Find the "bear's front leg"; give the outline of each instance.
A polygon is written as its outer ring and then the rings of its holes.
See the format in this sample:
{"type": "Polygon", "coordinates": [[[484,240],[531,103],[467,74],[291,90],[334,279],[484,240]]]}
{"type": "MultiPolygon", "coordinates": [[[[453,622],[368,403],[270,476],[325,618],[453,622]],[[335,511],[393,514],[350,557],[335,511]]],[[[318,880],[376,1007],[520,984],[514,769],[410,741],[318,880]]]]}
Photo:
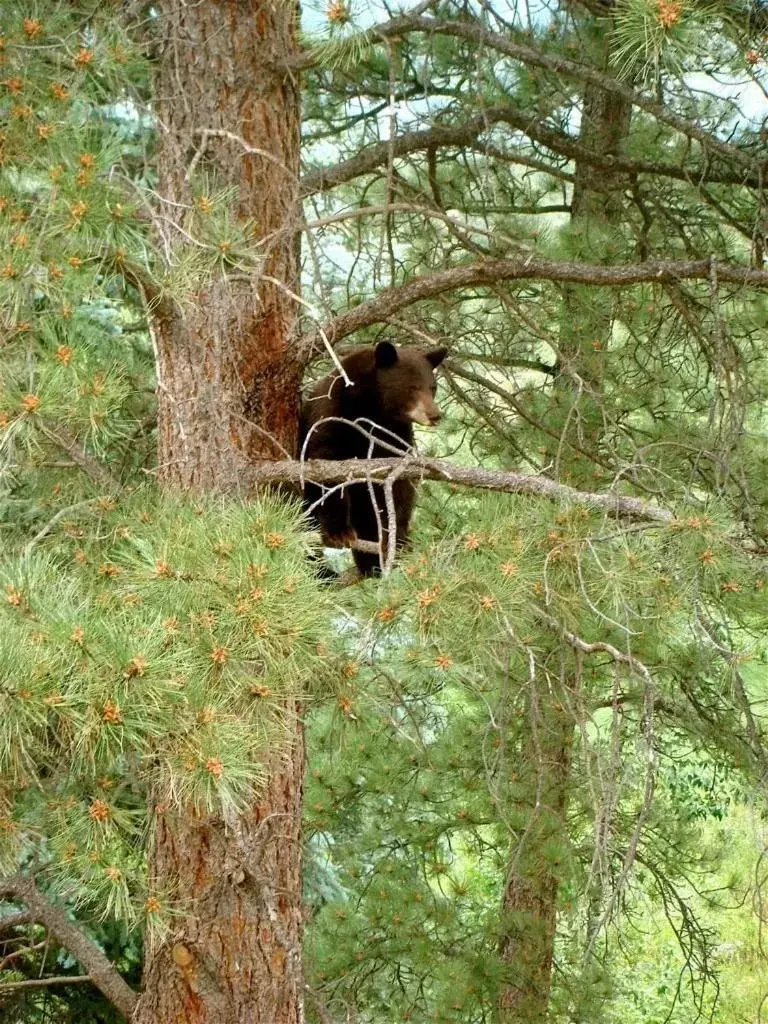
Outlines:
{"type": "Polygon", "coordinates": [[[329,532],[324,528],[321,529],[321,538],[323,546],[331,548],[347,548],[352,546],[358,539],[356,531],[351,525],[347,525],[337,532],[329,532]]]}
{"type": "Polygon", "coordinates": [[[312,504],[317,501],[321,502],[312,511],[319,525],[323,546],[333,548],[341,548],[350,547],[357,539],[357,533],[351,523],[350,512],[350,503],[348,493],[344,490],[336,490],[322,498],[322,489],[314,485],[308,485],[307,490],[307,496],[312,504]]]}

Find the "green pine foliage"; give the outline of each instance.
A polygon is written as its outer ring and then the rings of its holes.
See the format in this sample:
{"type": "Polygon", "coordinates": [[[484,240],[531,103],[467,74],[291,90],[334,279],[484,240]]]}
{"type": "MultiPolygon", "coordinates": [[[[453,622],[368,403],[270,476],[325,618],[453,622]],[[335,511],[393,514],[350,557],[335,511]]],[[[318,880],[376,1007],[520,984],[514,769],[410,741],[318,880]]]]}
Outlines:
{"type": "Polygon", "coordinates": [[[730,69],[737,74],[743,74],[745,69],[756,64],[765,54],[765,45],[762,6],[759,2],[723,2],[719,0],[617,0],[613,27],[615,41],[612,63],[621,76],[650,84],[660,84],[662,73],[676,75],[696,70],[708,61],[713,33],[717,33],[726,42],[730,69]]]}
{"type": "Polygon", "coordinates": [[[104,491],[79,472],[62,474],[59,464],[71,454],[73,443],[114,468],[115,488],[123,475],[147,464],[151,443],[152,352],[141,318],[141,297],[122,274],[135,264],[150,272],[145,225],[141,222],[138,183],[130,184],[127,168],[142,153],[146,125],[135,102],[147,85],[147,67],[107,4],[92,12],[70,5],[41,3],[32,8],[5,4],[0,15],[0,104],[3,119],[0,164],[0,242],[5,257],[0,272],[0,333],[3,345],[3,370],[0,388],[0,507],[6,541],[16,525],[47,521],[52,511],[104,491]]]}
{"type": "Polygon", "coordinates": [[[245,503],[159,498],[148,491],[117,502],[101,499],[58,525],[46,541],[0,567],[2,582],[0,771],[3,781],[2,871],[12,872],[19,859],[44,858],[52,885],[75,903],[127,923],[159,910],[163,895],[146,892],[142,840],[160,813],[233,815],[256,793],[269,766],[290,743],[291,725],[285,708],[315,692],[322,675],[317,647],[325,633],[326,610],[307,567],[302,521],[296,510],[274,499],[245,503]]]}
{"type": "MultiPolygon", "coordinates": [[[[741,624],[738,649],[764,660],[764,639],[748,639],[764,622],[765,606],[755,618],[755,594],[764,592],[764,576],[731,544],[727,519],[699,510],[668,525],[622,530],[615,521],[577,507],[555,513],[549,503],[502,497],[467,502],[428,547],[379,587],[368,587],[351,600],[335,709],[321,712],[314,726],[316,754],[307,797],[307,822],[322,877],[336,879],[332,890],[308,889],[315,911],[308,949],[314,986],[328,1007],[364,1006],[365,1020],[474,1021],[491,1017],[506,970],[499,960],[499,906],[510,857],[536,817],[530,779],[521,773],[526,743],[549,702],[572,723],[567,834],[552,834],[544,849],[545,862],[560,880],[560,936],[553,1013],[597,1018],[621,996],[615,946],[584,967],[583,943],[616,898],[635,920],[659,886],[674,928],[692,951],[694,984],[682,998],[683,1014],[711,1004],[710,971],[698,970],[710,954],[704,901],[691,903],[688,878],[717,871],[717,843],[698,850],[701,820],[709,820],[715,805],[674,766],[699,763],[706,774],[716,763],[728,779],[758,769],[740,731],[743,708],[735,692],[734,666],[713,643],[702,643],[696,616],[704,610],[714,620],[741,624]],[[651,779],[655,790],[628,879],[622,870],[651,779]],[[551,619],[581,641],[598,645],[591,654],[559,640],[551,619]],[[607,656],[605,643],[634,661],[630,665],[607,656]],[[693,813],[681,813],[683,798],[698,798],[693,813]]],[[[724,907],[746,890],[744,875],[714,901],[724,907]]],[[[523,914],[506,922],[525,936],[536,922],[523,914]]]]}

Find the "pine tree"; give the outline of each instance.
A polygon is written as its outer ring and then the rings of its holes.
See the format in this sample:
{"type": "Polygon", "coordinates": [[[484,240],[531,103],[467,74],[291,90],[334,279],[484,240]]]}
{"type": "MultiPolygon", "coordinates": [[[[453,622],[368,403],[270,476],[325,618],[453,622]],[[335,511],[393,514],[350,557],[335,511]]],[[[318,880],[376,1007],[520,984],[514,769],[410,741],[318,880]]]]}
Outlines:
{"type": "MultiPolygon", "coordinates": [[[[144,931],[144,988],[136,1019],[176,1019],[179,998],[193,1020],[221,1019],[223,992],[206,981],[203,908],[209,906],[211,945],[232,944],[241,965],[228,984],[227,1019],[254,1018],[253,987],[264,1020],[297,1019],[301,1003],[298,827],[303,751],[299,708],[319,676],[316,649],[327,615],[310,573],[297,507],[270,497],[247,503],[239,496],[249,458],[294,444],[298,392],[297,360],[286,349],[296,290],[292,226],[279,219],[294,208],[282,169],[277,196],[270,186],[277,155],[249,165],[250,190],[232,204],[245,144],[222,141],[233,124],[226,110],[195,140],[201,171],[179,200],[189,199],[193,217],[173,221],[154,203],[155,180],[141,158],[151,120],[148,67],[108,9],[86,14],[71,6],[43,5],[34,19],[15,4],[4,12],[5,132],[2,213],[8,262],[2,275],[4,322],[3,450],[9,560],[4,565],[3,890],[76,957],[117,1010],[130,1017],[137,999],[96,946],[63,923],[58,905],[144,931]],[[186,500],[143,487],[147,472],[167,487],[196,488],[186,500]],[[279,231],[266,265],[259,241],[267,225],[279,231]],[[206,344],[213,330],[217,341],[198,359],[189,347],[194,339],[206,344]],[[234,400],[248,362],[250,391],[234,400]],[[156,427],[152,389],[154,373],[160,398],[156,427]],[[257,245],[245,210],[260,224],[257,245]],[[251,969],[244,969],[248,941],[254,952],[251,969]],[[263,273],[274,283],[254,292],[263,273]],[[271,930],[275,949],[262,960],[271,930]],[[200,407],[190,405],[196,382],[200,407]]],[[[156,108],[173,132],[159,156],[159,188],[172,190],[183,107],[156,108]]],[[[164,102],[181,69],[173,49],[158,75],[164,102]]],[[[286,9],[276,30],[291,37],[294,15],[286,9]]],[[[286,123],[285,158],[297,141],[286,123]]],[[[209,80],[196,69],[187,87],[209,80]]]]}
{"type": "Polygon", "coordinates": [[[656,898],[676,930],[692,987],[653,1004],[686,1020],[711,1009],[717,971],[692,872],[714,870],[701,822],[733,795],[755,794],[766,779],[764,711],[766,486],[763,134],[725,95],[696,93],[689,74],[764,82],[760,5],[589,0],[524,17],[493,5],[427,4],[375,24],[352,4],[333,3],[300,44],[290,4],[132,7],[6,4],[2,16],[0,215],[2,312],[3,596],[0,648],[3,897],[34,921],[6,926],[27,948],[12,960],[12,987],[49,970],[37,947],[46,935],[59,943],[50,988],[0,987],[20,1021],[133,1013],[139,956],[145,983],[137,1020],[242,1020],[299,1021],[302,1005],[299,814],[302,788],[301,702],[327,685],[331,697],[312,710],[307,804],[307,1012],[317,1020],[610,1020],[621,1012],[634,920],[656,898]],[[251,484],[299,479],[294,453],[299,379],[324,372],[328,347],[376,340],[386,332],[407,343],[451,345],[441,384],[449,425],[423,444],[433,459],[394,467],[440,481],[422,487],[413,554],[381,581],[321,594],[307,567],[305,529],[290,501],[245,495],[251,484]],[[86,987],[56,981],[87,974],[105,1000],[83,1012],[86,987]],[[689,771],[712,781],[696,815],[689,771]],[[516,495],[459,489],[456,480],[516,495]],[[299,128],[307,165],[299,174],[299,128]]]}
{"type": "Polygon", "coordinates": [[[357,612],[361,637],[350,692],[318,735],[328,754],[308,797],[308,819],[328,846],[326,870],[337,881],[331,898],[321,899],[309,942],[318,999],[332,1015],[350,1006],[387,1021],[387,1000],[396,999],[396,1019],[486,1020],[496,1011],[503,1020],[600,1019],[621,971],[622,915],[649,874],[679,916],[681,947],[695,983],[684,1013],[704,1012],[714,990],[710,943],[686,888],[691,865],[711,870],[696,827],[678,819],[671,757],[681,744],[711,770],[765,778],[764,728],[755,704],[761,683],[740,663],[764,658],[765,379],[755,341],[764,321],[763,296],[723,281],[716,260],[762,266],[759,161],[764,141],[725,98],[695,96],[682,76],[702,67],[716,76],[762,75],[762,49],[744,10],[655,3],[571,6],[523,22],[487,5],[481,14],[457,6],[385,21],[374,29],[334,24],[308,107],[323,154],[333,138],[348,160],[306,174],[324,246],[345,245],[355,253],[354,273],[340,280],[318,242],[318,271],[331,305],[347,296],[356,308],[327,320],[328,331],[366,331],[374,339],[384,320],[416,343],[450,342],[452,358],[444,375],[466,460],[529,468],[585,490],[609,486],[649,496],[677,512],[668,530],[583,522],[543,503],[516,513],[505,498],[485,507],[434,496],[435,522],[424,561],[411,566],[419,589],[401,578],[357,612]],[[574,265],[619,268],[662,259],[699,262],[701,278],[602,290],[574,275],[574,265]],[[514,594],[494,589],[504,571],[515,580],[514,594]],[[381,104],[388,101],[387,133],[379,134],[381,104]],[[365,303],[373,284],[393,289],[365,303]],[[474,552],[478,573],[468,571],[464,551],[474,552]],[[488,619],[497,633],[490,638],[477,624],[488,619]],[[620,568],[614,542],[628,557],[620,568]]]}

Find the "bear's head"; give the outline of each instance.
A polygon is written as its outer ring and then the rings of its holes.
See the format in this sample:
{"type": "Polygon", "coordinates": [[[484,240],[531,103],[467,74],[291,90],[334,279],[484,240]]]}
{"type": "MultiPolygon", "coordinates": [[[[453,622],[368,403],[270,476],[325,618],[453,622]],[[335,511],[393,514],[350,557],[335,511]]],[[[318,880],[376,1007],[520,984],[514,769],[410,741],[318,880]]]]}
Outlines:
{"type": "Polygon", "coordinates": [[[402,422],[412,422],[427,426],[435,425],[443,416],[435,400],[437,386],[434,371],[442,362],[448,349],[440,348],[425,353],[409,348],[398,348],[390,342],[382,341],[376,345],[374,356],[377,390],[382,409],[387,417],[402,422]]]}

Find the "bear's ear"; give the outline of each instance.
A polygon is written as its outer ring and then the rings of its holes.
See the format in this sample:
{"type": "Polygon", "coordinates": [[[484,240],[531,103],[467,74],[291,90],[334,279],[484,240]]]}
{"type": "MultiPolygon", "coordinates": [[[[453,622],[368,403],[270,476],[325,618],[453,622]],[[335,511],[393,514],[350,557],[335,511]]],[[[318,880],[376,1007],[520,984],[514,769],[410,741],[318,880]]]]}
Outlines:
{"type": "Polygon", "coordinates": [[[398,352],[396,346],[390,342],[384,341],[377,344],[375,350],[375,363],[376,367],[382,369],[392,367],[398,360],[398,352]]]}
{"type": "Polygon", "coordinates": [[[441,347],[426,353],[426,358],[433,368],[437,368],[444,360],[448,352],[447,348],[441,347]]]}

